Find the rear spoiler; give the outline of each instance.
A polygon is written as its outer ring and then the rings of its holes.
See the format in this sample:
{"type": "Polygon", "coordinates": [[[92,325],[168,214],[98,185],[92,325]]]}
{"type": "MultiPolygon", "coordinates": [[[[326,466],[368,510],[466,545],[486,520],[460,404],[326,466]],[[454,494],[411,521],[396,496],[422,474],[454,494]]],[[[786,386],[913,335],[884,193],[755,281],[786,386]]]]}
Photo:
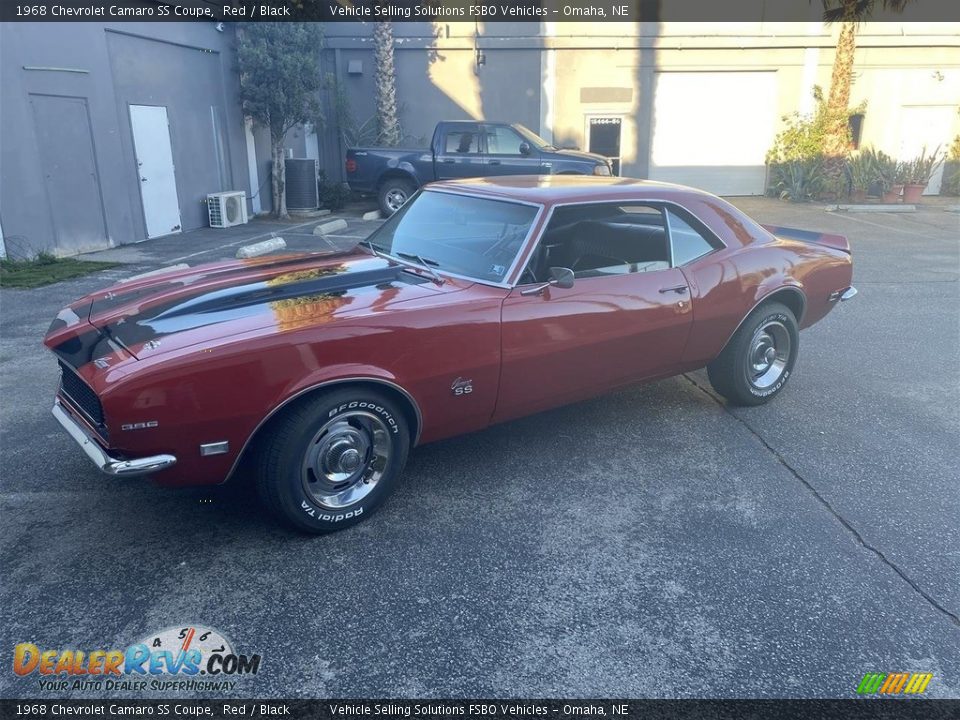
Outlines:
{"type": "Polygon", "coordinates": [[[848,253],[852,252],[846,236],[823,233],[779,226],[765,225],[761,226],[775,236],[783,239],[796,240],[818,244],[833,248],[848,253]]]}

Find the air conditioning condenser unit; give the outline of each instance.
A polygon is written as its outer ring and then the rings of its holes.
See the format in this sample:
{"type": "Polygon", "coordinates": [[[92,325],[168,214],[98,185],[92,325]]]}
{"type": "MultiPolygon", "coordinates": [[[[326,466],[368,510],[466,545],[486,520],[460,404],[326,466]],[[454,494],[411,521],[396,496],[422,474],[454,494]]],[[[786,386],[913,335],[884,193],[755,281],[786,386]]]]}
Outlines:
{"type": "Polygon", "coordinates": [[[231,191],[218,193],[208,194],[207,199],[208,214],[210,227],[217,228],[225,228],[248,223],[245,191],[231,191]]]}

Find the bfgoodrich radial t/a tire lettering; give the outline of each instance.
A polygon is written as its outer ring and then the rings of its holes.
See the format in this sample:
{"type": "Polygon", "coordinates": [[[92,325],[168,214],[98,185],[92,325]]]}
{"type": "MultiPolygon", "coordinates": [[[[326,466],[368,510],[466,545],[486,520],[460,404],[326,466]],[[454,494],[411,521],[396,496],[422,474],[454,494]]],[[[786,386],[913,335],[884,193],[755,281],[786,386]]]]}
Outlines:
{"type": "Polygon", "coordinates": [[[370,516],[392,491],[405,464],[410,443],[409,429],[403,413],[390,398],[361,387],[348,387],[323,393],[298,402],[272,423],[261,443],[258,455],[257,480],[258,491],[265,505],[290,526],[309,533],[326,533],[346,528],[370,516]]]}

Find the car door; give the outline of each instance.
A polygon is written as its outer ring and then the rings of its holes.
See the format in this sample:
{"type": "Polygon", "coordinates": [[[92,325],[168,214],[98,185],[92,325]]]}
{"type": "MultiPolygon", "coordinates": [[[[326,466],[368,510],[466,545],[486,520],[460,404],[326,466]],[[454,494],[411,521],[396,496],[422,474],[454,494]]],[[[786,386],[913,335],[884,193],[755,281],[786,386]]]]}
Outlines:
{"type": "MultiPolygon", "coordinates": [[[[501,322],[502,365],[500,389],[494,421],[502,421],[581,399],[633,382],[668,375],[678,370],[693,319],[690,293],[683,272],[667,260],[617,265],[576,273],[573,287],[566,289],[551,286],[536,294],[524,294],[539,286],[533,281],[513,288],[503,304],[501,322]]],[[[540,241],[548,238],[549,226],[540,241]]]]}
{"type": "Polygon", "coordinates": [[[509,126],[499,125],[484,125],[484,134],[486,142],[486,151],[485,162],[488,175],[514,175],[537,174],[541,172],[541,156],[540,152],[509,126]],[[527,149],[526,153],[521,152],[522,145],[527,149]]]}
{"type": "Polygon", "coordinates": [[[466,123],[456,123],[444,128],[435,157],[435,172],[438,180],[484,176],[483,137],[480,124],[466,123]]]}

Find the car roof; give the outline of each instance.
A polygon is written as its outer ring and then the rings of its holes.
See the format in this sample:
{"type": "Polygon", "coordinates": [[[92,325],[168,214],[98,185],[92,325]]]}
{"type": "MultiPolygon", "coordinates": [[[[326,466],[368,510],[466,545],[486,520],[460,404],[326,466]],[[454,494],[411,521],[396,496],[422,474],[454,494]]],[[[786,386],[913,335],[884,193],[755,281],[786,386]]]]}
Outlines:
{"type": "Polygon", "coordinates": [[[622,177],[575,175],[510,175],[437,181],[426,185],[427,189],[457,191],[471,194],[543,204],[561,204],[580,202],[632,199],[667,200],[678,202],[692,196],[700,198],[713,198],[709,193],[689,187],[653,181],[622,177]]]}

